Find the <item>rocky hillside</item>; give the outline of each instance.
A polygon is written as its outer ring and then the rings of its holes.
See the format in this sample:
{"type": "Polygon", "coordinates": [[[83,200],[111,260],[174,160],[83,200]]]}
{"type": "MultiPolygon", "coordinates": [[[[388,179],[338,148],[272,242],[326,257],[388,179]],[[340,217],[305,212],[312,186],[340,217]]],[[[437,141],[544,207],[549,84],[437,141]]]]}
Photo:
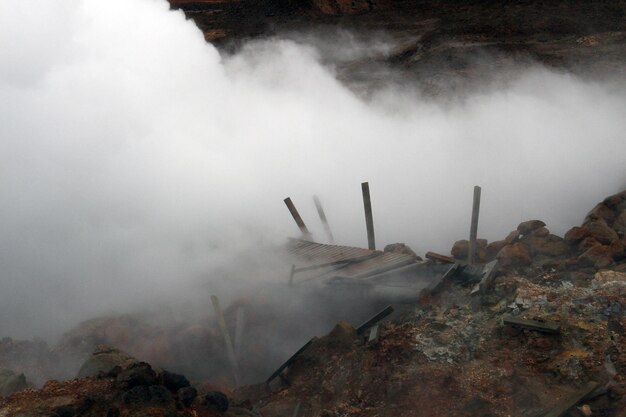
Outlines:
{"type": "MultiPolygon", "coordinates": [[[[287,416],[413,416],[417,417],[472,416],[591,416],[626,417],[626,227],[626,190],[605,199],[590,211],[581,226],[574,227],[562,237],[551,234],[541,220],[524,221],[502,241],[480,243],[478,253],[481,261],[495,260],[478,275],[481,265],[468,266],[463,262],[467,249],[464,240],[454,243],[451,253],[459,259],[454,263],[430,261],[432,269],[446,271],[409,304],[395,305],[396,312],[381,322],[376,332],[340,321],[327,336],[315,337],[288,362],[288,366],[266,382],[235,387],[218,378],[190,382],[186,377],[143,362],[112,347],[99,345],[79,369],[77,379],[47,382],[41,390],[29,389],[23,374],[17,373],[37,369],[32,361],[21,367],[18,358],[47,355],[44,345],[11,342],[12,349],[0,350],[0,361],[7,369],[1,375],[0,416],[287,416]]],[[[173,351],[165,347],[187,342],[127,317],[87,322],[68,334],[52,359],[41,360],[40,365],[58,360],[66,349],[92,349],[96,342],[139,347],[148,356],[152,345],[162,351],[153,358],[162,364],[173,351]]],[[[218,337],[206,339],[206,357],[196,357],[196,367],[226,361],[217,352],[218,337]]]]}
{"type": "Polygon", "coordinates": [[[624,76],[626,65],[626,2],[622,0],[602,1],[551,1],[526,0],[513,2],[469,0],[451,2],[432,0],[413,1],[393,0],[308,0],[256,1],[209,0],[203,1],[169,0],[172,8],[182,8],[189,18],[193,19],[208,40],[223,48],[232,49],[245,39],[306,32],[328,33],[334,30],[348,30],[366,38],[381,37],[395,46],[390,50],[365,59],[342,64],[342,77],[347,80],[371,79],[376,77],[378,65],[392,66],[405,77],[416,80],[436,91],[446,85],[462,85],[468,81],[484,79],[501,69],[513,69],[521,63],[540,62],[549,66],[571,70],[586,76],[624,76]]]}

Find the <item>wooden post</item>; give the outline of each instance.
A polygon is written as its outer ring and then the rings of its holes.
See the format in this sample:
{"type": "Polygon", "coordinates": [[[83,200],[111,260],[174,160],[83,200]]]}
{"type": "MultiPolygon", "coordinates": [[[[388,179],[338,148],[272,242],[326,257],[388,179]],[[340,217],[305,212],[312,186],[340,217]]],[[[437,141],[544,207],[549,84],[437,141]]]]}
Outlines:
{"type": "Polygon", "coordinates": [[[311,235],[302,219],[290,198],[288,196],[284,201],[291,214],[303,235],[303,238],[309,240],[311,239],[311,235]]]}
{"type": "Polygon", "coordinates": [[[471,223],[470,235],[468,257],[468,262],[470,265],[474,263],[476,252],[476,244],[478,224],[481,191],[481,187],[475,185],[474,190],[471,223]]]}
{"type": "Polygon", "coordinates": [[[374,231],[372,211],[370,195],[369,186],[368,182],[361,183],[365,215],[367,232],[368,242],[368,248],[371,250],[375,250],[375,236],[374,231]]]}
{"type": "Polygon", "coordinates": [[[234,381],[236,385],[239,385],[239,373],[237,359],[234,350],[232,342],[220,307],[219,300],[216,295],[212,295],[211,299],[217,318],[219,327],[224,339],[227,351],[227,354],[233,370],[234,381]]]}
{"type": "Polygon", "coordinates": [[[318,197],[314,195],[313,199],[317,209],[318,214],[321,220],[325,230],[328,236],[330,244],[334,244],[334,237],[331,230],[326,217],[324,210],[318,197]]]}
{"type": "Polygon", "coordinates": [[[242,306],[238,306],[236,310],[236,319],[235,334],[234,343],[235,355],[238,360],[241,358],[242,351],[243,337],[243,332],[245,324],[245,318],[244,314],[245,314],[244,310],[242,306]]]}

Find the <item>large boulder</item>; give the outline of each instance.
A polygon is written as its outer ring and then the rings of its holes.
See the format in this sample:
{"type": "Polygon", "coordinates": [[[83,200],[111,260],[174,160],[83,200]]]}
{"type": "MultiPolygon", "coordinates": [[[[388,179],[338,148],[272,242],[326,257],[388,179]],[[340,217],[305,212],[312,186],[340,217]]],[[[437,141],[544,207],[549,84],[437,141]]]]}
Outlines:
{"type": "Polygon", "coordinates": [[[535,230],[543,227],[547,225],[543,221],[539,220],[529,220],[519,224],[517,228],[521,235],[526,235],[535,230]]]}
{"type": "Polygon", "coordinates": [[[0,369],[0,397],[9,395],[15,392],[20,391],[29,387],[24,374],[22,373],[16,373],[10,370],[0,369]]]}
{"type": "Polygon", "coordinates": [[[612,224],[616,217],[616,212],[603,203],[599,203],[588,213],[585,219],[585,223],[600,220],[604,221],[608,224],[612,224]]]}
{"type": "Polygon", "coordinates": [[[606,245],[594,245],[583,253],[578,257],[578,261],[579,265],[584,267],[589,266],[596,268],[596,269],[605,268],[613,264],[613,250],[610,246],[606,245]]]}
{"type": "Polygon", "coordinates": [[[610,244],[614,241],[619,239],[619,237],[615,231],[609,227],[607,223],[603,220],[592,220],[584,225],[590,230],[590,235],[596,239],[599,243],[607,245],[610,244]]]}
{"type": "Polygon", "coordinates": [[[138,363],[138,360],[122,351],[110,346],[102,345],[98,345],[93,353],[82,365],[77,375],[77,378],[82,378],[96,376],[109,373],[115,368],[125,369],[133,364],[138,363]]]}
{"type": "Polygon", "coordinates": [[[384,251],[385,253],[392,252],[390,253],[395,253],[404,254],[412,256],[421,260],[416,254],[410,247],[403,243],[393,243],[395,244],[390,244],[385,246],[384,251]]]}
{"type": "Polygon", "coordinates": [[[586,227],[581,227],[575,226],[565,233],[564,238],[565,242],[571,245],[574,245],[591,235],[591,231],[586,227]]]}
{"type": "Polygon", "coordinates": [[[514,244],[505,246],[502,250],[498,253],[497,258],[501,267],[512,267],[527,266],[531,264],[532,260],[527,246],[521,243],[514,243],[514,244]]]}
{"type": "MultiPolygon", "coordinates": [[[[454,258],[461,260],[467,260],[469,252],[469,240],[460,240],[455,242],[451,250],[451,253],[454,258]]],[[[486,239],[476,239],[476,260],[479,262],[484,262],[487,256],[486,251],[487,246],[488,242],[486,239]]]]}
{"type": "Polygon", "coordinates": [[[613,230],[621,237],[622,237],[626,236],[626,209],[623,209],[619,214],[613,224],[613,230]]]}

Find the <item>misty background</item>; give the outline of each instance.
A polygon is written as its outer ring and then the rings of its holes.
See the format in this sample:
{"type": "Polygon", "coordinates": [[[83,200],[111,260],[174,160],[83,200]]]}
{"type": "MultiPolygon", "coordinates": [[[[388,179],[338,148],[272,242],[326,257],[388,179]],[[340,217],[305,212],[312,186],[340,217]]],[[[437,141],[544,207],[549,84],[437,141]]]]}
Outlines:
{"type": "Polygon", "coordinates": [[[97,315],[184,305],[210,311],[209,294],[216,293],[229,299],[251,291],[261,282],[285,282],[290,267],[275,255],[287,236],[299,234],[282,200],[290,195],[317,240],[326,240],[311,198],[319,194],[338,244],[366,246],[360,182],[370,182],[377,245],[404,241],[422,256],[428,249],[447,253],[455,240],[468,237],[473,185],[483,186],[478,237],[500,240],[524,220],[541,218],[556,235],[582,222],[586,212],[604,197],[626,187],[626,89],[609,78],[589,81],[529,63],[459,98],[424,95],[415,81],[398,82],[397,75],[389,69],[390,84],[364,93],[338,81],[335,64],[392,47],[383,35],[325,39],[310,33],[250,41],[233,54],[220,53],[180,11],[170,11],[166,0],[50,1],[0,2],[0,336],[54,340],[76,323],[97,315]]]}

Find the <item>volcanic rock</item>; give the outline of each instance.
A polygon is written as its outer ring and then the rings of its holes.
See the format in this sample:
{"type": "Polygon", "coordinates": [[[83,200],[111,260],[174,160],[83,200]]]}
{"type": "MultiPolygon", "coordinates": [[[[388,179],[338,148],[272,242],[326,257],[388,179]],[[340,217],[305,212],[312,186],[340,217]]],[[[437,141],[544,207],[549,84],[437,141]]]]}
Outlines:
{"type": "Polygon", "coordinates": [[[209,406],[210,406],[221,412],[227,411],[229,407],[229,401],[226,395],[221,392],[217,391],[212,391],[207,393],[204,397],[204,403],[209,406]]]}
{"type": "Polygon", "coordinates": [[[395,244],[390,244],[385,246],[384,251],[385,253],[389,252],[409,255],[421,260],[421,258],[416,255],[416,254],[410,247],[403,243],[393,243],[395,244]]]}
{"type": "Polygon", "coordinates": [[[580,227],[576,226],[567,231],[564,237],[565,242],[571,245],[573,245],[579,242],[585,238],[591,235],[591,231],[586,227],[580,227]]]}
{"type": "Polygon", "coordinates": [[[593,220],[586,223],[585,226],[590,230],[590,235],[596,239],[599,242],[606,245],[611,244],[614,240],[618,240],[620,238],[614,230],[610,228],[604,220],[593,220]]]}
{"type": "Polygon", "coordinates": [[[194,400],[198,394],[197,390],[193,387],[188,386],[181,388],[177,391],[177,397],[185,407],[190,407],[194,400]]]}
{"type": "Polygon", "coordinates": [[[515,231],[510,232],[505,239],[505,241],[509,244],[515,243],[519,240],[521,233],[517,230],[513,230],[515,231]]]}
{"type": "MultiPolygon", "coordinates": [[[[467,260],[469,252],[469,240],[460,240],[455,242],[451,250],[451,253],[454,258],[462,260],[467,260]]],[[[488,241],[485,239],[476,239],[476,259],[480,262],[484,262],[487,256],[486,247],[487,249],[488,241]]]]}
{"type": "Polygon", "coordinates": [[[578,262],[580,266],[591,266],[597,269],[608,267],[609,265],[613,264],[613,251],[611,247],[607,245],[594,245],[578,257],[578,262]]]}
{"type": "Polygon", "coordinates": [[[164,370],[159,373],[158,377],[160,384],[164,386],[172,392],[176,392],[181,389],[190,386],[190,382],[184,375],[178,374],[164,370]]]}
{"type": "Polygon", "coordinates": [[[7,396],[15,392],[20,391],[29,387],[24,374],[22,373],[18,374],[10,370],[0,369],[0,396],[7,396]]]}
{"type": "Polygon", "coordinates": [[[502,250],[498,253],[497,258],[501,267],[511,267],[526,266],[531,264],[532,260],[527,246],[521,243],[514,243],[514,244],[505,246],[502,250]]]}
{"type": "Polygon", "coordinates": [[[122,371],[116,378],[116,384],[128,389],[138,386],[147,386],[156,384],[158,382],[156,373],[155,372],[150,365],[144,362],[141,362],[130,365],[127,369],[122,371]]]}
{"type": "Polygon", "coordinates": [[[622,237],[626,236],[626,209],[623,209],[619,214],[613,224],[613,229],[618,235],[622,237]]]}
{"type": "Polygon", "coordinates": [[[165,387],[158,385],[144,386],[146,385],[139,385],[132,388],[123,394],[122,401],[126,404],[131,405],[150,404],[148,403],[164,405],[173,402],[173,398],[170,392],[165,387]]]}
{"type": "Polygon", "coordinates": [[[104,345],[99,345],[94,352],[82,365],[77,375],[77,378],[81,378],[110,373],[116,366],[125,369],[134,363],[137,363],[137,360],[124,352],[112,347],[104,345]]]}
{"type": "Polygon", "coordinates": [[[610,225],[615,220],[616,214],[613,210],[603,203],[599,203],[586,215],[584,223],[593,222],[591,221],[601,220],[605,222],[610,225]]]}
{"type": "Polygon", "coordinates": [[[526,235],[535,230],[543,227],[547,225],[543,221],[539,220],[529,220],[519,224],[517,228],[521,235],[526,235]]]}
{"type": "Polygon", "coordinates": [[[497,254],[509,243],[505,240],[501,240],[499,241],[495,241],[488,244],[485,251],[486,255],[486,261],[490,261],[496,258],[497,254]]]}
{"type": "Polygon", "coordinates": [[[327,341],[329,345],[345,347],[350,347],[354,342],[357,338],[356,330],[349,322],[345,321],[339,321],[328,335],[327,341]]]}

